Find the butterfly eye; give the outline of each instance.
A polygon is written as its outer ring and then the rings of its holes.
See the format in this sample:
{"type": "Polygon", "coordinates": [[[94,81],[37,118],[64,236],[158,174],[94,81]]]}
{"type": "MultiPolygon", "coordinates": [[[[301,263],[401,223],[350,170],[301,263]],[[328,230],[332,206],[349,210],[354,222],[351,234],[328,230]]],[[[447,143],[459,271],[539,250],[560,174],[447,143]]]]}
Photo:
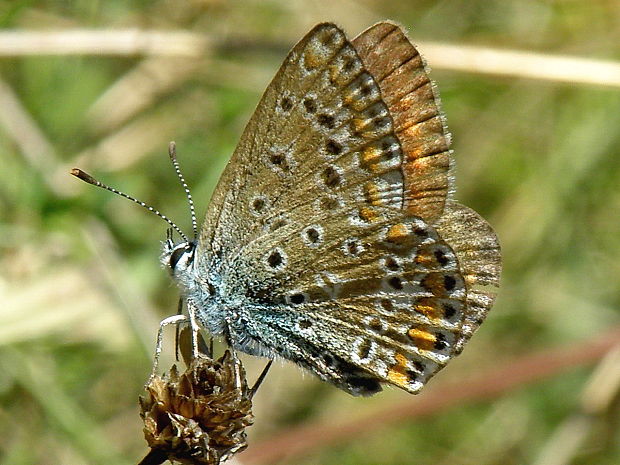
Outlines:
{"type": "Polygon", "coordinates": [[[177,264],[183,255],[187,252],[187,248],[176,248],[172,253],[170,257],[170,261],[169,264],[171,269],[173,270],[175,269],[177,264]]]}

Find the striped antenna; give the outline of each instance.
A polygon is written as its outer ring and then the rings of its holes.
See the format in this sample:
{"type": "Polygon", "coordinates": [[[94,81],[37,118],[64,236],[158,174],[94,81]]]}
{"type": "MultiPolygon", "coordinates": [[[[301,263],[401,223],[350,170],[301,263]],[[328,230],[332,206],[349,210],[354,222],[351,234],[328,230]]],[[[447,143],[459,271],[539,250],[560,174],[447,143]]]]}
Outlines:
{"type": "Polygon", "coordinates": [[[176,157],[176,145],[173,140],[169,145],[169,156],[176,172],[180,182],[185,192],[188,202],[190,210],[192,225],[194,236],[194,240],[196,241],[198,237],[198,232],[197,223],[194,204],[189,188],[181,172],[180,167],[178,161],[176,157]]]}
{"type": "Polygon", "coordinates": [[[182,237],[185,242],[189,242],[187,236],[183,233],[179,227],[166,216],[154,208],[135,198],[103,183],[99,181],[87,173],[77,168],[73,168],[69,173],[87,183],[106,190],[123,197],[139,205],[158,216],[169,224],[182,237]]]}

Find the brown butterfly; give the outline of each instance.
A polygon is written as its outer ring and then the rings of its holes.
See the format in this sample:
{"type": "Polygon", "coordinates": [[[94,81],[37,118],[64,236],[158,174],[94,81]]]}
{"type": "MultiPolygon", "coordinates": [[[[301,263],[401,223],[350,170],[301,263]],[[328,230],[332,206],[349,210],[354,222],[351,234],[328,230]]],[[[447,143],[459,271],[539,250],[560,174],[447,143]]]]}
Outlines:
{"type": "MultiPolygon", "coordinates": [[[[353,395],[371,395],[381,390],[381,383],[389,383],[414,394],[453,357],[459,353],[492,307],[501,269],[500,247],[493,229],[477,213],[453,200],[454,186],[450,138],[439,105],[439,99],[422,57],[398,25],[381,21],[350,41],[338,26],[328,23],[316,25],[291,51],[262,97],[216,189],[197,240],[165,241],[162,261],[179,285],[194,328],[199,325],[215,335],[224,335],[231,347],[251,354],[288,359],[353,395]]],[[[178,323],[182,317],[167,321],[178,323]]]]}

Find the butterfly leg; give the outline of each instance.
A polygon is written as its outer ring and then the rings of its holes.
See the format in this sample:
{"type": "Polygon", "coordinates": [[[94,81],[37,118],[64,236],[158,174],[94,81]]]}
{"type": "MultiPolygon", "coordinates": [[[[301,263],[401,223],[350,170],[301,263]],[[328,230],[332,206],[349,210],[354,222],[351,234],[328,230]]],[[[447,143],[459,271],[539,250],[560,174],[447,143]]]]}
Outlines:
{"type": "Polygon", "coordinates": [[[188,317],[184,315],[174,315],[164,319],[160,322],[160,326],[157,335],[156,345],[154,357],[152,370],[148,380],[147,384],[150,383],[155,376],[156,375],[160,356],[162,350],[163,338],[163,331],[164,327],[172,324],[177,325],[189,322],[188,317]]]}
{"type": "Polygon", "coordinates": [[[273,359],[270,359],[259,376],[250,390],[250,398],[252,398],[256,393],[258,389],[264,380],[273,362],[273,359]]]}
{"type": "MultiPolygon", "coordinates": [[[[180,339],[180,326],[176,324],[175,331],[175,361],[179,361],[180,339]]],[[[184,302],[182,297],[180,297],[178,301],[177,311],[177,315],[181,315],[183,312],[183,302],[184,302]]]]}
{"type": "Polygon", "coordinates": [[[192,303],[188,302],[187,306],[188,312],[188,318],[190,326],[191,332],[192,357],[195,358],[199,357],[201,352],[199,348],[199,339],[198,335],[200,328],[196,318],[196,307],[192,303]]]}

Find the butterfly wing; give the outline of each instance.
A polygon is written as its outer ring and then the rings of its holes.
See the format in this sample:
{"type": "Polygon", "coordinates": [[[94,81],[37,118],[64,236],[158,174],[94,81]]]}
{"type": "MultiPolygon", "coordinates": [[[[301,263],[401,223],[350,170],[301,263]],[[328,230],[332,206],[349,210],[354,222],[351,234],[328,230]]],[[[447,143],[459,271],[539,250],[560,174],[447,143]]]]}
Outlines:
{"type": "Polygon", "coordinates": [[[431,222],[440,217],[450,192],[454,189],[450,171],[453,161],[449,148],[451,140],[440,107],[438,92],[428,74],[428,69],[422,57],[399,26],[390,22],[381,22],[369,28],[352,41],[365,67],[373,76],[381,91],[382,97],[389,110],[393,123],[394,132],[400,143],[403,155],[401,169],[403,174],[404,210],[431,222]]]}
{"type": "Polygon", "coordinates": [[[462,347],[492,305],[492,294],[474,287],[498,284],[500,251],[493,231],[478,215],[448,199],[450,158],[449,140],[425,66],[398,26],[381,22],[350,43],[341,30],[332,24],[319,24],[294,47],[265,93],[215,191],[200,239],[204,269],[216,278],[233,345],[249,353],[278,354],[296,362],[352,394],[372,394],[380,389],[380,382],[388,382],[414,393],[462,347]]]}
{"type": "Polygon", "coordinates": [[[401,209],[404,200],[403,179],[403,153],[394,132],[389,109],[382,99],[379,87],[351,43],[337,26],[327,23],[318,25],[293,48],[264,94],[214,192],[200,239],[201,246],[224,258],[234,253],[245,244],[281,226],[288,215],[312,214],[312,202],[320,198],[324,208],[340,208],[358,203],[360,194],[378,204],[401,209]]]}

